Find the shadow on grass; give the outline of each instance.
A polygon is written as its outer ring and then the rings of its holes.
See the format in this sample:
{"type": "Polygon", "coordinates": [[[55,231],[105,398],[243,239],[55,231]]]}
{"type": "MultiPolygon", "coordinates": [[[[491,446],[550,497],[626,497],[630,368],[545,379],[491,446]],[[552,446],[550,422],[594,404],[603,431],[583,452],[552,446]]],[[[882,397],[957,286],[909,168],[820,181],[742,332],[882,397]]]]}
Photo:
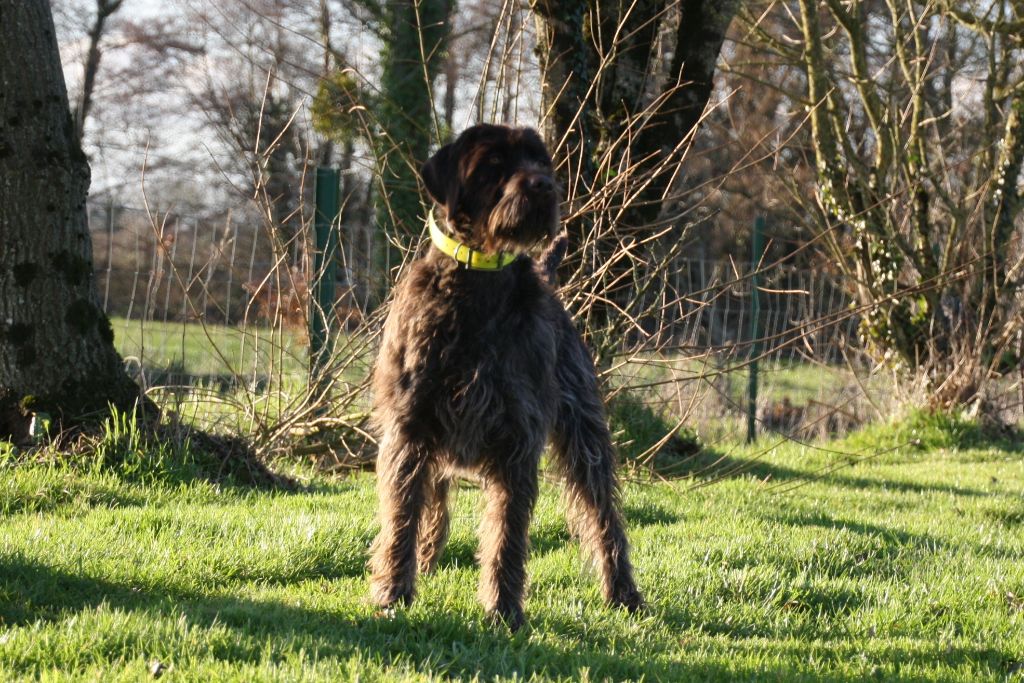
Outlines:
{"type": "Polygon", "coordinates": [[[859,521],[845,520],[821,513],[806,514],[790,513],[777,515],[768,513],[765,518],[783,525],[806,526],[828,529],[845,529],[864,536],[885,538],[886,547],[893,556],[903,552],[906,548],[923,550],[931,554],[962,549],[968,546],[973,554],[1001,559],[1019,559],[1019,553],[1010,548],[1004,548],[965,543],[951,543],[931,534],[909,531],[902,529],[859,521]]]}
{"type": "Polygon", "coordinates": [[[114,411],[107,419],[47,444],[4,455],[0,460],[0,473],[13,472],[10,485],[0,492],[0,514],[56,511],[63,507],[124,507],[150,504],[147,487],[158,486],[177,488],[203,482],[224,490],[241,493],[251,490],[297,493],[311,490],[288,476],[276,473],[257,454],[247,440],[239,437],[209,433],[186,425],[174,423],[148,424],[127,413],[114,411]]]}
{"type": "Polygon", "coordinates": [[[240,458],[234,461],[203,453],[183,455],[186,449],[174,447],[153,447],[136,451],[116,444],[112,454],[99,463],[93,453],[80,457],[75,453],[54,452],[45,454],[37,461],[27,460],[12,466],[19,469],[0,493],[0,517],[29,513],[77,514],[84,509],[141,507],[155,504],[148,487],[157,486],[173,489],[200,483],[215,484],[222,494],[235,494],[242,496],[254,490],[272,490],[279,495],[313,492],[314,487],[276,485],[275,481],[285,481],[265,467],[240,458]],[[40,476],[34,477],[31,468],[39,468],[40,476]]]}
{"type": "MultiPolygon", "coordinates": [[[[785,638],[804,638],[810,641],[822,638],[821,624],[841,620],[865,604],[867,598],[862,592],[849,588],[830,585],[815,585],[796,588],[790,587],[769,598],[762,608],[797,617],[797,621],[803,624],[786,626],[785,638]],[[801,615],[811,618],[802,620],[801,615]]],[[[696,626],[705,634],[732,638],[773,639],[781,639],[778,624],[773,620],[737,619],[735,614],[719,615],[695,625],[693,615],[684,609],[673,605],[666,605],[661,609],[664,621],[675,628],[684,629],[696,626]]],[[[741,601],[741,596],[732,596],[726,599],[741,601]]]]}
{"type": "Polygon", "coordinates": [[[849,474],[851,468],[858,465],[858,459],[843,461],[841,456],[836,456],[836,462],[804,470],[776,464],[759,459],[731,456],[705,446],[698,452],[677,460],[656,470],[659,476],[670,479],[691,479],[696,484],[702,485],[735,478],[751,478],[770,484],[814,482],[833,486],[857,489],[884,489],[898,493],[958,495],[973,497],[986,496],[990,494],[983,490],[952,485],[928,484],[889,479],[860,476],[849,474]]]}
{"type": "MultiPolygon", "coordinates": [[[[724,623],[707,625],[703,631],[733,638],[718,643],[722,656],[716,661],[687,661],[684,644],[664,643],[663,657],[649,657],[649,641],[633,643],[629,637],[598,633],[589,624],[560,614],[547,617],[532,628],[543,628],[554,638],[529,638],[529,628],[514,636],[452,612],[423,618],[403,611],[391,619],[371,616],[340,617],[326,610],[311,609],[278,602],[214,596],[161,586],[144,588],[71,573],[17,556],[0,558],[0,618],[6,625],[26,625],[38,622],[57,622],[102,605],[126,612],[138,612],[174,619],[185,613],[190,623],[204,628],[225,627],[245,636],[229,643],[221,641],[208,656],[234,666],[266,663],[266,649],[250,645],[265,638],[274,639],[276,651],[315,649],[319,659],[335,658],[341,662],[358,656],[370,660],[380,659],[386,665],[408,666],[431,676],[490,679],[515,673],[526,680],[536,676],[559,676],[579,679],[728,680],[764,677],[778,680],[817,679],[822,671],[800,667],[808,651],[794,644],[777,644],[790,652],[788,661],[772,662],[754,654],[766,645],[755,630],[724,623]]],[[[1003,654],[991,648],[945,650],[938,658],[951,667],[984,661],[1006,663],[1003,654]]],[[[918,660],[933,666],[936,653],[921,651],[911,643],[892,649],[892,661],[918,660]]],[[[851,595],[810,596],[800,609],[817,610],[820,604],[840,605],[831,609],[850,609],[851,595]]],[[[693,616],[674,606],[663,614],[668,625],[692,626],[693,616]]],[[[839,642],[831,655],[838,662],[848,647],[839,642]]],[[[23,665],[30,675],[40,663],[32,661],[23,665]]]]}
{"type": "MultiPolygon", "coordinates": [[[[539,525],[535,522],[530,527],[530,557],[539,557],[562,549],[568,545],[577,543],[564,519],[556,522],[539,525]]],[[[477,564],[478,541],[475,535],[470,538],[460,536],[450,538],[438,563],[438,568],[443,569],[473,566],[477,564]]],[[[681,518],[670,510],[648,503],[641,505],[627,505],[622,509],[629,527],[634,529],[654,525],[673,524],[681,518]]]]}
{"type": "Polygon", "coordinates": [[[667,525],[673,524],[682,519],[680,515],[666,508],[646,502],[642,504],[627,504],[623,506],[623,515],[627,521],[630,528],[667,525]]]}
{"type": "Polygon", "coordinates": [[[33,514],[57,512],[64,508],[73,513],[85,508],[96,508],[100,507],[115,508],[138,507],[152,503],[144,494],[129,491],[124,487],[115,486],[100,482],[84,482],[77,480],[59,480],[54,482],[37,486],[32,489],[14,490],[8,489],[0,493],[0,517],[21,514],[33,514]]]}
{"type": "MultiPolygon", "coordinates": [[[[586,669],[597,678],[652,678],[656,680],[680,680],[693,676],[714,677],[727,675],[718,667],[703,665],[695,670],[677,662],[637,660],[609,654],[598,642],[583,650],[543,643],[467,620],[457,614],[436,615],[424,620],[403,612],[391,618],[367,617],[343,618],[326,611],[301,608],[273,601],[261,601],[206,595],[160,587],[144,589],[68,572],[16,557],[0,560],[3,599],[0,603],[0,618],[6,625],[25,625],[39,621],[58,621],[103,604],[113,609],[145,612],[175,618],[184,611],[190,623],[205,627],[222,626],[239,631],[249,639],[265,636],[276,639],[284,650],[291,640],[295,650],[312,645],[320,658],[335,657],[343,661],[361,652],[370,659],[379,657],[387,664],[406,662],[425,674],[491,678],[517,672],[527,679],[536,674],[575,676],[586,669]]],[[[263,661],[261,649],[220,644],[215,657],[236,664],[257,664],[263,661]]],[[[568,629],[572,625],[555,623],[556,627],[568,629]]]]}
{"type": "Polygon", "coordinates": [[[857,453],[832,452],[832,461],[806,470],[774,464],[757,457],[738,457],[711,447],[701,441],[696,433],[684,427],[670,434],[677,425],[660,413],[657,406],[648,405],[636,396],[623,392],[609,404],[609,417],[625,464],[651,472],[658,478],[674,480],[689,479],[700,485],[736,478],[753,478],[769,483],[793,483],[819,481],[831,485],[857,489],[882,488],[903,493],[935,493],[985,497],[988,492],[970,488],[914,483],[851,475],[850,468],[890,451],[896,443],[920,452],[939,449],[996,449],[1010,453],[1024,452],[1024,435],[1015,427],[991,427],[954,415],[918,411],[893,424],[872,424],[849,436],[846,440],[857,453]]]}

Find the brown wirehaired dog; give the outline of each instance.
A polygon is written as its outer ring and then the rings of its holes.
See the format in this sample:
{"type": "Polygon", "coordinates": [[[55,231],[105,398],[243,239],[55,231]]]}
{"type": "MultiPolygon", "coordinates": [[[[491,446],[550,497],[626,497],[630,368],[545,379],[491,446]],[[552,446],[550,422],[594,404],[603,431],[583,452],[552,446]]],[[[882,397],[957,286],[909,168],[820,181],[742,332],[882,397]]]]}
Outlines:
{"type": "Polygon", "coordinates": [[[636,611],[644,602],[634,582],[618,500],[614,452],[590,355],[565,310],[527,252],[550,242],[559,229],[558,195],[549,154],[535,131],[487,124],[471,127],[429,159],[420,171],[426,188],[437,204],[440,228],[456,246],[451,255],[434,246],[399,280],[374,373],[374,421],[381,441],[377,465],[381,526],[370,560],[372,600],[382,608],[413,600],[417,569],[429,573],[436,565],[448,534],[447,498],[451,476],[476,475],[483,484],[487,505],[480,536],[480,599],[489,613],[516,630],[523,622],[529,521],[537,497],[539,460],[550,437],[554,462],[566,482],[572,528],[596,557],[606,601],[636,611]],[[486,271],[456,261],[477,258],[482,252],[498,265],[486,271]],[[517,258],[493,252],[522,252],[517,258]]]}

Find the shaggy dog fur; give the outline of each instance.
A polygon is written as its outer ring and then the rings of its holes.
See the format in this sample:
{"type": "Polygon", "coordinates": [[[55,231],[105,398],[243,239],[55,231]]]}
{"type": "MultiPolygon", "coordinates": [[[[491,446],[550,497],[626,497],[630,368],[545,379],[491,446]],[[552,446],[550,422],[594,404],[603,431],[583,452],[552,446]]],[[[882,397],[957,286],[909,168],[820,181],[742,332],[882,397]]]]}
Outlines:
{"type": "MultiPolygon", "coordinates": [[[[540,456],[550,438],[554,463],[565,482],[573,530],[593,554],[600,571],[604,596],[609,603],[634,611],[644,604],[635,584],[619,507],[614,453],[591,358],[571,320],[532,258],[524,254],[498,272],[470,270],[433,247],[401,277],[387,322],[373,378],[375,423],[381,441],[377,465],[381,526],[370,561],[372,600],[383,608],[412,601],[417,571],[430,572],[436,565],[449,531],[447,500],[451,476],[472,475],[482,480],[487,506],[480,534],[480,599],[487,611],[515,630],[523,623],[529,521],[537,497],[540,456]]],[[[535,131],[481,124],[467,130],[433,156],[422,168],[424,184],[438,205],[438,223],[465,245],[484,251],[527,252],[551,241],[559,229],[558,198],[550,157],[535,131]]]]}

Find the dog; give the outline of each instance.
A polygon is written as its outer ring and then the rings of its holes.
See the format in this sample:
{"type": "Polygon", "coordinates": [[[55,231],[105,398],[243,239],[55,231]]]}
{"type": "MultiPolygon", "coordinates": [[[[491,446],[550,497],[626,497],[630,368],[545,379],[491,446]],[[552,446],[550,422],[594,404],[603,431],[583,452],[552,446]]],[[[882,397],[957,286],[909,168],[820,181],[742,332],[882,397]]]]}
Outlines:
{"type": "Polygon", "coordinates": [[[543,258],[536,264],[530,254],[553,241],[560,229],[559,198],[551,158],[538,134],[530,129],[484,124],[470,128],[435,153],[421,168],[422,181],[434,202],[438,221],[430,217],[432,246],[399,278],[373,373],[373,423],[379,437],[377,468],[381,529],[371,550],[371,601],[384,610],[413,601],[417,573],[435,569],[449,532],[447,500],[452,477],[471,476],[480,479],[487,503],[480,534],[480,598],[488,614],[514,631],[524,623],[528,527],[537,496],[541,455],[550,440],[554,464],[565,483],[571,528],[593,555],[601,576],[604,599],[634,612],[645,604],[634,580],[619,502],[615,455],[591,356],[549,283],[543,258]]]}

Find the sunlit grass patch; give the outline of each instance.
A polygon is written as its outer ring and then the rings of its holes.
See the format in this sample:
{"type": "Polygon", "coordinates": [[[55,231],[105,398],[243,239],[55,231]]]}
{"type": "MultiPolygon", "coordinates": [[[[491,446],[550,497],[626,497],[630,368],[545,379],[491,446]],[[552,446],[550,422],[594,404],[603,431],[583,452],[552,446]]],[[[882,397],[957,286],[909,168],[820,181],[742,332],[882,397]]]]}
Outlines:
{"type": "MultiPolygon", "coordinates": [[[[545,482],[531,533],[529,628],[514,636],[488,625],[475,598],[477,541],[481,492],[474,486],[461,486],[454,503],[451,541],[436,574],[422,578],[417,603],[389,619],[378,616],[366,601],[365,560],[376,529],[374,479],[367,474],[336,480],[313,478],[304,491],[275,493],[181,475],[204,464],[169,451],[145,468],[146,448],[97,461],[4,460],[0,510],[0,677],[19,678],[138,680],[156,660],[166,680],[528,679],[547,680],[836,679],[1007,680],[1024,660],[1024,498],[1024,458],[992,441],[932,448],[961,427],[927,419],[913,427],[924,445],[882,457],[842,461],[854,447],[903,439],[904,423],[817,449],[790,443],[767,453],[739,447],[727,455],[743,468],[712,486],[698,486],[700,479],[626,484],[623,499],[640,580],[651,607],[636,618],[602,605],[598,587],[568,529],[557,484],[545,482]],[[138,463],[122,474],[115,462],[138,463]]],[[[109,448],[134,449],[132,443],[111,438],[109,448]]]]}

